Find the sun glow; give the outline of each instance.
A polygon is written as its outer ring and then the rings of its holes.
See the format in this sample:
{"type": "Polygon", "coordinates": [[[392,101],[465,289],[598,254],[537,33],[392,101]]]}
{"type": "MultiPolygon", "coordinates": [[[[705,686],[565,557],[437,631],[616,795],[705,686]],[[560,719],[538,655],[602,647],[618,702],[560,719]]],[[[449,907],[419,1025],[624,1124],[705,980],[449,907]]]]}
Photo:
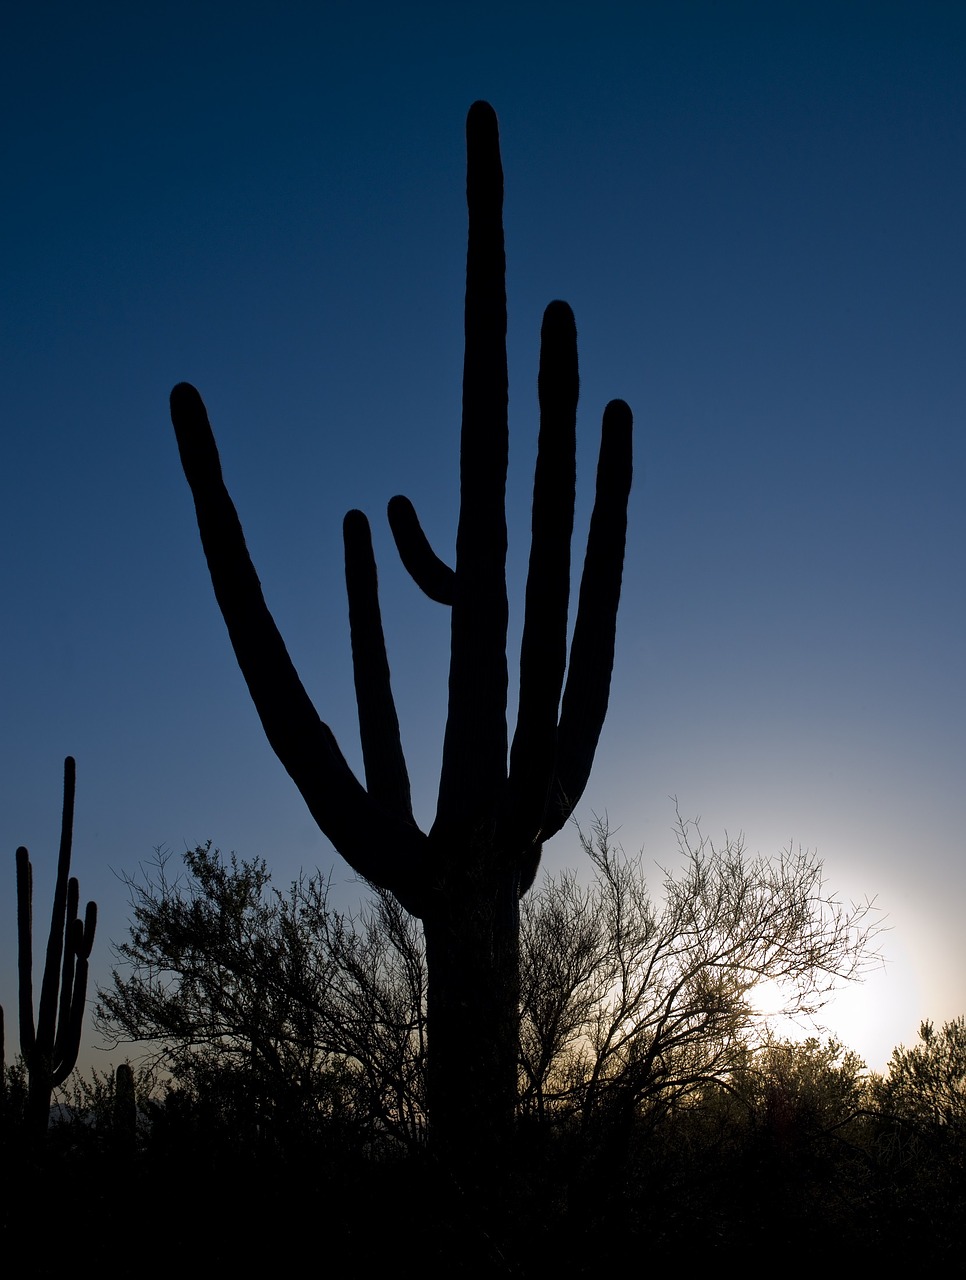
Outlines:
{"type": "Polygon", "coordinates": [[[755,984],[747,993],[745,999],[749,1007],[763,1024],[763,1028],[770,1036],[781,1039],[800,1040],[815,1032],[815,1028],[805,1014],[792,1015],[788,1011],[794,1004],[794,993],[782,987],[775,979],[766,978],[755,984]]]}

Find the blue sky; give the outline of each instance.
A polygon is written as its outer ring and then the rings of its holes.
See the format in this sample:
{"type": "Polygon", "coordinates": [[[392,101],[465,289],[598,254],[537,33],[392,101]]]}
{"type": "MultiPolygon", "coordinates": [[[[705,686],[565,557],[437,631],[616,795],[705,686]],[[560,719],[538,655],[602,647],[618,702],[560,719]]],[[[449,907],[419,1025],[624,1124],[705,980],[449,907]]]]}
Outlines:
{"type": "MultiPolygon", "coordinates": [[[[341,561],[341,516],[359,506],[372,518],[394,683],[419,817],[431,820],[445,708],[447,620],[403,575],[387,532],[384,503],[397,491],[412,497],[437,549],[451,548],[455,534],[465,232],[463,122],[470,102],[486,97],[500,115],[506,185],[511,384],[510,623],[519,627],[534,452],[537,345],[543,306],[561,296],[575,309],[582,357],[577,555],[588,512],[601,407],[618,395],[635,409],[637,464],[612,706],[580,817],[606,812],[624,844],[673,863],[674,797],[715,839],[742,831],[751,851],[816,847],[842,897],[875,896],[888,915],[887,971],[830,1013],[833,1028],[876,1066],[926,1018],[966,1012],[964,821],[964,423],[966,11],[957,3],[603,3],[488,6],[302,4],[22,6],[6,20],[2,59],[5,282],[2,488],[4,660],[0,667],[0,843],[11,859],[0,896],[0,1002],[15,1011],[13,848],[31,847],[42,920],[55,856],[63,755],[78,759],[75,871],[102,914],[93,967],[103,977],[128,915],[120,871],[202,841],[268,860],[281,883],[305,868],[333,866],[346,905],[360,895],[264,741],[213,599],[166,409],[170,386],[187,378],[203,391],[265,593],[308,689],[352,761],[359,761],[341,561]]],[[[551,869],[578,862],[577,838],[564,832],[546,851],[551,869]]]]}

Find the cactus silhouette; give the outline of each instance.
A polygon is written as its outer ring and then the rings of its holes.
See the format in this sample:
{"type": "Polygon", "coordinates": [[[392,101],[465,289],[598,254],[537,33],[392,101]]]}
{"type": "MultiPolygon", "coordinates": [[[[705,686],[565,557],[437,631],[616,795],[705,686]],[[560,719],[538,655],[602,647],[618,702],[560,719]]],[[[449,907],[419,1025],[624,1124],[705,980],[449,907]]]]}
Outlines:
{"type": "Polygon", "coordinates": [[[112,1115],[112,1125],[115,1150],[123,1159],[135,1156],[137,1141],[137,1106],[135,1080],[132,1067],[126,1062],[116,1068],[114,1075],[114,1089],[112,1115]]]}
{"type": "Polygon", "coordinates": [[[392,893],[424,923],[428,963],[429,1115],[434,1142],[471,1152],[507,1133],[514,1110],[517,1080],[519,899],[533,883],[543,842],[563,827],[587,782],[608,702],[623,562],[631,468],[631,412],[621,400],[604,410],[594,504],[568,661],[567,634],[575,492],[575,433],[578,380],[575,322],[566,303],[551,302],[543,318],[538,386],[540,418],[516,728],[508,745],[508,694],[505,488],[508,456],[505,258],[502,216],[503,180],[496,115],[488,104],[477,102],[467,117],[468,238],[460,475],[461,502],[453,568],[434,554],[409,499],[393,497],[387,514],[402,562],[421,590],[451,610],[449,695],[436,820],[427,834],[414,821],[380,614],[370,528],[362,512],[350,511],[344,521],[345,571],[365,785],[356,778],[301,683],[264,599],[221,468],[204,404],[195,388],[181,383],[171,393],[172,418],[214,588],[240,666],[271,745],[293,779],[322,831],[359,875],[392,893]]]}
{"type": "Polygon", "coordinates": [[[38,1017],[34,1022],[32,978],[32,868],[27,848],[21,847],[16,850],[18,924],[19,1004],[21,1050],[28,1075],[27,1128],[34,1136],[42,1136],[47,1130],[52,1090],[64,1082],[75,1066],[78,1055],[86,997],[89,958],[96,928],[97,904],[88,902],[83,922],[78,916],[79,880],[69,876],[71,855],[76,771],[74,758],[66,757],[64,764],[64,787],[61,833],[56,882],[38,1017]]]}

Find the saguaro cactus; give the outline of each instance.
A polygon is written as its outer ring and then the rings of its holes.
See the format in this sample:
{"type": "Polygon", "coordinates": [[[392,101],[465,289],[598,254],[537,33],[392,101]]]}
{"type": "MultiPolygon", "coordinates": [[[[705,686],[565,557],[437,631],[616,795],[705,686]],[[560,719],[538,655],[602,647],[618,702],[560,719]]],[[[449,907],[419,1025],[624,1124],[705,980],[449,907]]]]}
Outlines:
{"type": "Polygon", "coordinates": [[[69,875],[71,857],[76,770],[74,758],[66,757],[64,765],[64,789],[61,833],[56,883],[38,1018],[34,1023],[32,976],[32,869],[27,848],[19,847],[16,852],[18,919],[19,1004],[21,1050],[28,1074],[27,1128],[38,1136],[46,1132],[52,1090],[64,1082],[77,1063],[86,997],[89,958],[96,928],[97,904],[88,901],[83,922],[78,916],[79,881],[69,875]]]}
{"type": "Polygon", "coordinates": [[[112,1116],[114,1145],[117,1152],[122,1158],[129,1158],[135,1155],[137,1147],[137,1104],[134,1072],[129,1063],[121,1063],[116,1069],[114,1075],[114,1090],[112,1116]]]}
{"type": "Polygon", "coordinates": [[[506,1129],[514,1110],[517,1076],[518,982],[518,900],[534,881],[543,842],[562,828],[585,787],[605,714],[611,677],[631,475],[631,414],[625,403],[613,400],[604,411],[595,500],[568,663],[567,620],[575,489],[575,432],[578,379],[575,323],[566,303],[552,302],[544,314],[538,384],[540,419],[516,729],[509,750],[506,712],[508,691],[505,491],[508,447],[505,261],[502,216],[503,181],[496,116],[489,104],[478,102],[467,116],[468,239],[461,449],[461,502],[454,569],[433,553],[410,501],[398,496],[389,502],[389,521],[403,563],[423,592],[452,610],[449,697],[436,821],[426,834],[414,822],[383,633],[369,525],[363,513],[351,510],[344,521],[345,566],[354,672],[366,784],[360,784],[306,694],[267,606],[227,490],[204,404],[195,388],[182,383],[171,392],[172,418],[215,591],[238,661],[272,747],[298,787],[321,829],[358,874],[391,892],[424,923],[429,971],[429,1109],[434,1137],[467,1148],[506,1129]]]}

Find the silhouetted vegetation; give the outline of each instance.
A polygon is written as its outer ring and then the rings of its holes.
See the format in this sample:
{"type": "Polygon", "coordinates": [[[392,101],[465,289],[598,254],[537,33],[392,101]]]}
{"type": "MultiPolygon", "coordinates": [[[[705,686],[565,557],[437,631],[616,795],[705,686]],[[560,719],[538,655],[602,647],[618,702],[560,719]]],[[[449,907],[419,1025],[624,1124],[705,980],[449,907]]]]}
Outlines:
{"type": "Polygon", "coordinates": [[[761,978],[777,980],[794,1010],[816,1009],[835,977],[857,976],[874,956],[875,921],[868,907],[843,907],[824,887],[820,862],[805,853],[750,858],[735,841],[717,849],[681,824],[681,868],[663,873],[652,899],[641,862],[615,848],[602,824],[585,842],[593,878],[547,877],[527,900],[522,919],[522,987],[517,1119],[500,1192],[481,1199],[439,1162],[425,1139],[426,962],[420,928],[390,895],[378,892],[355,916],[333,909],[325,881],[311,876],[277,892],[263,862],[223,858],[207,845],[185,855],[183,867],[162,856],[131,884],[133,919],[109,988],[99,993],[98,1026],[117,1040],[140,1040],[137,1065],[77,1078],[59,1092],[44,1158],[22,1146],[27,1081],[21,1063],[4,1071],[0,1118],[5,1153],[4,1230],[10,1240],[39,1223],[60,1186],[62,1231],[49,1236],[32,1274],[53,1274],[68,1255],[69,1232],[93,1217],[116,1257],[139,1255],[139,1272],[161,1276],[190,1256],[193,1268],[270,1266],[281,1248],[271,1225],[324,1210],[324,1257],[359,1255],[400,1275],[422,1273],[434,1260],[461,1274],[590,1274],[643,1250],[651,1260],[741,1260],[778,1249],[833,1249],[836,1260],[867,1263],[912,1248],[923,1261],[950,1261],[962,1246],[964,1024],[924,1025],[919,1046],[897,1050],[884,1077],[868,1074],[858,1057],[833,1039],[776,1040],[754,999],[761,978]],[[144,1193],[149,1186],[181,1207],[148,1256],[143,1251],[144,1193]]]}
{"type": "Polygon", "coordinates": [[[175,1267],[231,1266],[247,1274],[284,1254],[284,1223],[321,1214],[319,1256],[332,1264],[360,1250],[368,1264],[415,1276],[437,1261],[460,1274],[595,1274],[645,1252],[651,1261],[744,1261],[780,1250],[829,1250],[837,1265],[878,1263],[894,1255],[954,1265],[963,1244],[963,1134],[957,1127],[924,1125],[913,1110],[882,1115],[861,1062],[835,1041],[765,1041],[719,1082],[707,1082],[669,1102],[654,1094],[619,1119],[625,1130],[616,1141],[613,1114],[583,1125],[575,1115],[548,1123],[528,1114],[516,1137],[516,1153],[499,1202],[483,1205],[453,1182],[426,1148],[376,1140],[345,1104],[303,1114],[304,1124],[274,1124],[231,1063],[177,1080],[133,1072],[137,1105],[134,1142],[117,1106],[122,1078],[105,1074],[77,1080],[57,1111],[44,1164],[9,1159],[16,1151],[9,1110],[4,1109],[3,1237],[10,1242],[38,1229],[59,1186],[71,1186],[59,1212],[60,1230],[48,1236],[30,1274],[52,1274],[70,1254],[70,1237],[92,1220],[112,1257],[139,1257],[139,1273],[161,1276],[175,1267]],[[167,1207],[164,1229],[155,1228],[150,1250],[144,1248],[145,1214],[151,1196],[167,1207]]]}
{"type": "Polygon", "coordinates": [[[510,1131],[516,1099],[519,992],[519,901],[534,882],[543,843],[561,829],[586,787],[608,702],[631,478],[631,412],[621,400],[604,410],[595,497],[569,655],[567,645],[574,505],[578,376],[575,321],[566,303],[551,302],[543,317],[538,384],[540,419],[515,734],[508,742],[508,694],[505,488],[508,450],[505,256],[502,213],[503,179],[496,115],[487,103],[476,102],[467,117],[467,189],[468,221],[459,516],[454,569],[432,551],[409,499],[393,497],[387,513],[402,561],[421,590],[451,611],[449,696],[436,821],[425,835],[416,825],[391,686],[368,519],[351,510],[344,521],[345,565],[353,662],[366,786],[360,784],[307,696],[267,606],[220,465],[205,406],[195,388],[181,383],[171,394],[171,414],[213,584],[238,661],[271,745],[297,785],[319,826],[350,865],[422,921],[427,972],[426,1016],[431,1030],[426,1076],[426,1104],[438,1147],[477,1176],[510,1131]]]}
{"type": "Polygon", "coordinates": [[[327,882],[317,877],[299,879],[284,894],[272,888],[265,862],[225,860],[208,845],[185,854],[183,875],[169,876],[170,859],[160,855],[144,879],[130,881],[133,919],[129,940],[117,946],[112,988],[100,991],[95,1025],[111,1043],[157,1041],[150,1061],[195,1095],[225,1094],[239,1110],[239,1126],[309,1132],[338,1114],[371,1143],[392,1140],[409,1147],[422,1141],[425,1132],[426,976],[425,946],[417,924],[390,894],[377,891],[372,904],[354,918],[330,908],[327,882]]]}
{"type": "MultiPolygon", "coordinates": [[[[717,848],[680,823],[681,871],[663,873],[659,902],[650,898],[642,857],[630,858],[614,846],[603,823],[583,842],[594,877],[586,888],[571,874],[548,879],[524,903],[521,934],[521,1024],[517,1078],[517,1110],[548,1125],[576,1120],[584,1130],[600,1117],[633,1114],[645,1101],[668,1108],[706,1084],[727,1080],[765,1030],[755,991],[764,980],[781,987],[787,1015],[814,1014],[837,983],[857,976],[876,959],[874,910],[868,905],[845,908],[824,888],[820,861],[802,851],[771,860],[746,855],[739,840],[717,848]]],[[[113,1044],[155,1042],[152,1062],[203,1093],[214,1075],[231,1079],[236,1102],[244,1094],[263,1121],[305,1127],[310,1116],[349,1112],[371,1142],[381,1137],[414,1149],[426,1140],[427,981],[426,945],[419,924],[384,890],[356,918],[332,909],[324,880],[302,877],[284,893],[272,889],[265,862],[224,859],[208,845],[185,854],[183,874],[173,876],[165,856],[129,885],[134,915],[129,939],[118,946],[111,987],[99,993],[97,1027],[113,1044]]]]}

